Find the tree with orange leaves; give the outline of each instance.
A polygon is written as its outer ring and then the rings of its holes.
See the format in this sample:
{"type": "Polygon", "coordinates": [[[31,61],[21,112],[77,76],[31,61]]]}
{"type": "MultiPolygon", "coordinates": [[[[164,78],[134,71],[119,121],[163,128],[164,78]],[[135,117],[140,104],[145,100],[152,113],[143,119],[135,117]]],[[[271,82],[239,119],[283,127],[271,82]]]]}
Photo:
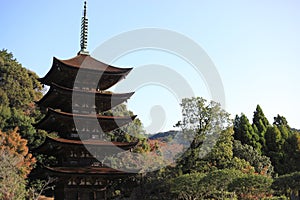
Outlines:
{"type": "Polygon", "coordinates": [[[24,199],[26,195],[26,191],[25,188],[26,184],[26,180],[25,180],[27,176],[30,172],[34,165],[36,161],[28,151],[27,140],[24,139],[19,135],[17,127],[12,131],[4,132],[0,131],[0,199],[5,199],[3,200],[10,199],[24,199]]]}

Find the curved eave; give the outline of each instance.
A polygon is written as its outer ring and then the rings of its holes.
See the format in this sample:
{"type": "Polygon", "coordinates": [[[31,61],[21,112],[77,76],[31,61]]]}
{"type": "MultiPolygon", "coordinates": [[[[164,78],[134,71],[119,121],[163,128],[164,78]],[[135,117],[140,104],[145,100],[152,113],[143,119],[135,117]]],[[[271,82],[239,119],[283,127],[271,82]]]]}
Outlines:
{"type": "Polygon", "coordinates": [[[41,121],[34,125],[36,128],[41,129],[48,131],[52,131],[56,132],[67,131],[69,126],[70,127],[75,127],[74,119],[77,122],[76,125],[83,125],[87,123],[91,125],[95,125],[96,127],[100,127],[102,132],[109,132],[114,130],[129,123],[135,119],[137,115],[131,116],[126,116],[122,117],[118,116],[105,116],[93,114],[86,114],[88,115],[80,114],[75,114],[58,111],[48,108],[48,111],[46,115],[41,121]],[[95,120],[98,121],[99,124],[95,124],[95,120]]]}
{"type": "Polygon", "coordinates": [[[62,117],[71,118],[82,119],[87,120],[92,119],[105,120],[115,121],[118,120],[134,120],[136,116],[137,115],[131,116],[106,116],[95,114],[76,114],[59,111],[55,110],[51,108],[48,108],[48,113],[51,114],[62,117]]]}
{"type": "Polygon", "coordinates": [[[90,147],[103,147],[105,148],[116,147],[120,148],[124,150],[129,150],[134,147],[139,143],[137,142],[109,142],[98,140],[72,140],[61,138],[57,138],[47,137],[43,144],[38,147],[35,151],[38,152],[48,154],[53,154],[60,153],[59,149],[63,149],[64,146],[83,147],[87,146],[90,147]]]}
{"type": "Polygon", "coordinates": [[[65,65],[66,66],[74,68],[86,69],[96,71],[101,71],[109,73],[115,73],[113,74],[120,73],[128,73],[133,68],[121,68],[106,64],[88,55],[87,55],[80,54],[72,58],[64,60],[61,60],[54,57],[55,60],[60,63],[65,65]]]}
{"type": "Polygon", "coordinates": [[[45,167],[47,170],[55,175],[97,175],[101,176],[112,175],[126,175],[133,174],[127,172],[121,171],[107,167],[106,168],[100,167],[59,167],[45,167]]]}
{"type": "Polygon", "coordinates": [[[69,88],[61,86],[57,84],[53,83],[51,87],[52,87],[58,90],[59,91],[67,93],[67,94],[76,92],[77,93],[87,95],[92,95],[110,98],[111,97],[122,98],[126,98],[131,96],[135,93],[134,92],[126,93],[116,93],[101,91],[86,90],[74,89],[69,88]]]}
{"type": "Polygon", "coordinates": [[[98,140],[72,140],[61,138],[56,138],[48,137],[48,142],[53,142],[61,144],[79,145],[82,146],[82,145],[95,146],[102,146],[107,147],[116,146],[122,148],[130,148],[136,145],[137,145],[138,142],[110,142],[98,140]]]}
{"type": "MultiPolygon", "coordinates": [[[[90,87],[97,87],[101,90],[105,90],[113,86],[127,75],[133,68],[119,68],[107,65],[95,60],[89,56],[87,57],[89,58],[84,60],[91,60],[83,63],[85,64],[78,65],[81,63],[79,61],[77,62],[66,60],[60,60],[54,57],[52,67],[44,77],[37,79],[43,84],[50,85],[54,83],[72,88],[74,84],[79,68],[84,74],[84,76],[80,77],[81,81],[99,80],[99,83],[90,83],[90,87]]],[[[82,83],[78,82],[79,87],[82,83]]],[[[85,57],[84,55],[80,55],[81,57],[85,57]]]]}
{"type": "Polygon", "coordinates": [[[135,92],[127,93],[111,93],[96,91],[89,91],[76,89],[72,89],[57,85],[58,84],[53,84],[48,91],[43,97],[40,101],[36,102],[40,107],[46,108],[50,107],[51,108],[64,110],[70,112],[72,111],[72,98],[80,100],[89,100],[93,104],[97,107],[96,111],[101,112],[106,111],[128,100],[135,92]]]}

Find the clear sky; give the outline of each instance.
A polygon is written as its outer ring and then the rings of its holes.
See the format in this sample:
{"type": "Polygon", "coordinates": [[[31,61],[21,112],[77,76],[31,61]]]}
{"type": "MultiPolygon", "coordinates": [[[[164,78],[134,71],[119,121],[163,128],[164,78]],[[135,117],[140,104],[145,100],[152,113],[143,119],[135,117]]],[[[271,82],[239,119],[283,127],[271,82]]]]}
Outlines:
{"type": "MultiPolygon", "coordinates": [[[[91,53],[95,48],[115,35],[136,29],[151,27],[171,30],[181,33],[198,43],[206,52],[214,63],[221,77],[226,97],[226,110],[233,115],[243,112],[252,120],[253,111],[259,103],[268,118],[273,123],[273,117],[279,114],[285,116],[292,127],[300,128],[300,108],[299,104],[300,88],[300,55],[300,1],[296,0],[218,0],[198,0],[182,1],[176,0],[150,1],[142,0],[112,1],[88,0],[89,33],[88,48],[91,53]]],[[[80,22],[82,14],[83,1],[79,0],[23,1],[12,0],[1,2],[0,23],[0,48],[5,48],[12,52],[19,62],[39,75],[44,76],[51,66],[53,56],[63,59],[74,57],[79,49],[80,22]]],[[[160,131],[169,130],[181,118],[178,103],[173,94],[165,88],[158,85],[150,85],[138,89],[135,94],[128,102],[130,109],[139,116],[146,127],[151,124],[150,115],[150,109],[156,105],[162,106],[166,113],[166,124],[160,131]]],[[[166,65],[186,77],[192,86],[197,96],[210,97],[204,82],[196,79],[188,69],[190,66],[179,58],[164,52],[152,50],[142,50],[125,56],[115,61],[114,65],[138,67],[149,64],[157,64],[166,65]]],[[[158,118],[162,116],[153,116],[158,118]]]]}

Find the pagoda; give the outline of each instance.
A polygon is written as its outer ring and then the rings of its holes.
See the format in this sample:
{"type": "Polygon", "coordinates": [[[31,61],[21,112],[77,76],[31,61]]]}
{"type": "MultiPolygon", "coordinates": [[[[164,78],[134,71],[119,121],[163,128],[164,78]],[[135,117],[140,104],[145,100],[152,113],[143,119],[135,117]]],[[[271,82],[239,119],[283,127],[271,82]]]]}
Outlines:
{"type": "Polygon", "coordinates": [[[45,141],[37,150],[36,152],[55,157],[56,163],[49,166],[44,166],[43,170],[43,174],[55,178],[54,197],[59,200],[63,199],[68,200],[86,200],[107,199],[107,191],[109,186],[123,179],[130,177],[130,174],[116,169],[110,168],[108,164],[102,162],[105,157],[123,151],[130,151],[136,146],[137,142],[130,142],[110,141],[107,134],[134,120],[136,116],[116,116],[106,115],[105,113],[113,108],[129,99],[134,93],[129,93],[117,94],[107,91],[105,91],[124,78],[133,68],[120,68],[109,65],[99,61],[90,56],[87,50],[87,27],[88,23],[86,15],[86,1],[84,4],[84,13],[82,18],[80,50],[76,57],[66,60],[61,60],[54,57],[52,66],[49,71],[43,78],[39,79],[42,84],[49,86],[49,90],[37,104],[46,116],[34,125],[38,129],[42,129],[50,133],[55,133],[57,136],[47,136],[45,141]],[[80,72],[80,78],[77,77],[80,72]]]}

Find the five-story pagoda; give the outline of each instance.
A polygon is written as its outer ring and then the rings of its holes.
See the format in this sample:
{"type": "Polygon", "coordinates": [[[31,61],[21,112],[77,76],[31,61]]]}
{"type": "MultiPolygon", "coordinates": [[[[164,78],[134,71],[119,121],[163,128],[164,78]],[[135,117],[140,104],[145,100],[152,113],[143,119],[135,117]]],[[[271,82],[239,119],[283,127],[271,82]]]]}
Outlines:
{"type": "Polygon", "coordinates": [[[109,167],[101,162],[105,157],[123,150],[131,150],[136,144],[136,142],[110,142],[106,134],[134,120],[135,116],[109,116],[102,114],[129,99],[133,93],[116,94],[106,91],[109,88],[114,85],[126,76],[130,72],[132,68],[119,68],[108,65],[92,58],[86,50],[87,44],[87,32],[86,1],[84,4],[84,14],[82,18],[81,37],[81,49],[76,57],[66,60],[61,60],[54,57],[52,66],[48,73],[44,77],[40,79],[41,83],[50,86],[49,90],[37,104],[46,113],[44,118],[34,126],[37,128],[45,130],[50,133],[56,133],[57,137],[47,137],[45,141],[37,150],[40,153],[56,157],[56,164],[44,167],[44,173],[56,179],[54,193],[55,199],[79,200],[85,200],[106,199],[106,189],[112,184],[119,181],[123,178],[129,177],[129,174],[109,167]]]}

